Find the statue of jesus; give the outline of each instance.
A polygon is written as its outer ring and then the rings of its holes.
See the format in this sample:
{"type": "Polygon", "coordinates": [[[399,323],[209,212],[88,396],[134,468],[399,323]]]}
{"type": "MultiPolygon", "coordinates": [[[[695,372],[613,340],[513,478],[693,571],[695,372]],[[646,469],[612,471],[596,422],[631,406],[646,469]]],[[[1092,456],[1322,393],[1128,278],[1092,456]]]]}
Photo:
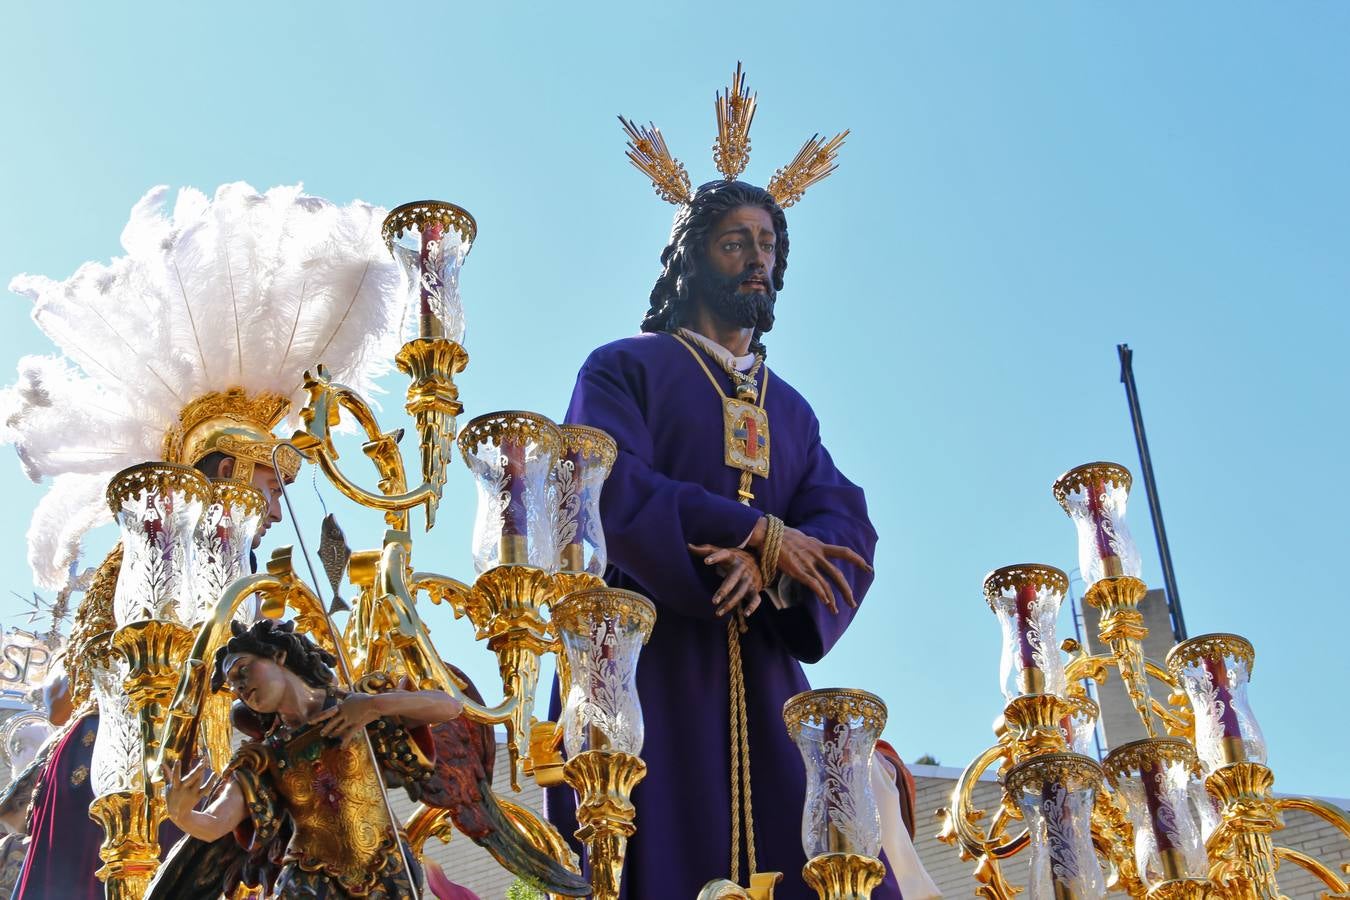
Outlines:
{"type": "MultiPolygon", "coordinates": [[[[840,473],[826,448],[812,407],[766,360],[762,338],[774,325],[777,295],[783,286],[789,246],[785,213],[768,191],[740,181],[722,180],[701,186],[680,206],[640,335],[601,346],[580,369],[566,420],[603,429],[616,439],[619,455],[602,494],[601,511],[611,565],[608,582],[652,597],[661,612],[636,674],[646,730],[643,754],[650,773],[634,794],[638,831],[629,844],[623,890],[630,900],[690,900],[712,878],[773,871],[785,874],[775,900],[807,900],[815,895],[802,881],[801,820],[806,781],[801,757],[786,733],[781,715],[784,701],[809,687],[801,665],[822,660],[849,626],[871,583],[876,539],[862,490],[840,473]]],[[[548,795],[549,818],[569,837],[576,828],[571,788],[555,788],[548,795]]],[[[874,900],[900,898],[895,878],[889,871],[874,900]]]]}

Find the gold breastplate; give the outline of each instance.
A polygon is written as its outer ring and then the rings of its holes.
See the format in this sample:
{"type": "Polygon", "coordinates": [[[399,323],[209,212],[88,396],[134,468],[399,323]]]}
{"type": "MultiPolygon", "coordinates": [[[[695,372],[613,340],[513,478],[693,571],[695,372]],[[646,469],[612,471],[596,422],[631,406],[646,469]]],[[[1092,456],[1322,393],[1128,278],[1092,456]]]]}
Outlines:
{"type": "Polygon", "coordinates": [[[397,844],[385,803],[382,780],[370,760],[364,741],[357,739],[339,746],[320,736],[318,726],[302,732],[280,747],[274,758],[277,789],[294,824],[294,833],[287,850],[287,861],[294,861],[307,871],[322,870],[353,894],[362,895],[377,881],[397,844]]]}

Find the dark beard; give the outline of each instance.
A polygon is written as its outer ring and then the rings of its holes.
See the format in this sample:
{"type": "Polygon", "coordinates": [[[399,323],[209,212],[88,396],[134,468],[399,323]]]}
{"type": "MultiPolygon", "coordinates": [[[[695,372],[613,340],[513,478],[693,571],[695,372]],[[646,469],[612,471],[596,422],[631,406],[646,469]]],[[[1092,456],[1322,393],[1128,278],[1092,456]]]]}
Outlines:
{"type": "Polygon", "coordinates": [[[697,274],[694,279],[694,297],[717,318],[730,325],[743,328],[751,328],[762,333],[768,333],[773,326],[776,291],[745,293],[739,291],[740,285],[755,273],[749,269],[739,274],[728,277],[706,270],[697,274]]]}

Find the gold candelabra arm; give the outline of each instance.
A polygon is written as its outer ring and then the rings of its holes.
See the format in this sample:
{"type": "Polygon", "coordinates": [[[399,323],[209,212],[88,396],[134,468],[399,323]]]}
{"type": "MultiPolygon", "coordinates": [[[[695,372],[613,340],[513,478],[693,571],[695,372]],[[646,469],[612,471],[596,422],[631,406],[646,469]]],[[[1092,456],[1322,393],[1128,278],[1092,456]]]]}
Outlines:
{"type": "MultiPolygon", "coordinates": [[[[1194,718],[1185,695],[1177,681],[1165,667],[1151,659],[1141,656],[1143,675],[1169,687],[1170,691],[1165,702],[1147,692],[1147,698],[1152,714],[1161,721],[1168,735],[1194,739],[1194,718]]],[[[1119,670],[1120,658],[1114,653],[1089,654],[1075,639],[1066,639],[1061,646],[1070,655],[1066,663],[1065,674],[1069,696],[1086,697],[1087,693],[1084,683],[1090,680],[1100,685],[1105,683],[1112,668],[1119,670]]]]}
{"type": "MultiPolygon", "coordinates": [[[[1277,860],[1289,862],[1302,868],[1320,880],[1328,888],[1327,892],[1320,895],[1320,900],[1350,900],[1350,885],[1325,864],[1305,853],[1288,848],[1276,846],[1274,852],[1277,860]]],[[[1350,874],[1349,868],[1346,873],[1350,874]]]]}
{"type": "Polygon", "coordinates": [[[407,567],[407,537],[405,533],[393,531],[387,533],[376,580],[375,602],[388,610],[392,618],[390,637],[401,658],[408,675],[419,687],[445,690],[463,706],[464,714],[474,721],[484,724],[500,724],[508,721],[524,703],[520,695],[509,696],[494,707],[479,703],[464,693],[464,686],[450,671],[432,645],[428,632],[416,610],[415,601],[409,589],[409,573],[407,567]]]}
{"type": "Polygon", "coordinates": [[[1149,737],[1157,736],[1151,713],[1153,708],[1148,688],[1142,643],[1148,632],[1138,605],[1147,592],[1147,585],[1141,580],[1132,576],[1118,575],[1101,579],[1089,587],[1084,595],[1084,601],[1101,611],[1098,627],[1101,641],[1109,647],[1126,691],[1149,737]]]}
{"type": "MultiPolygon", "coordinates": [[[[1311,815],[1333,826],[1346,840],[1350,842],[1350,818],[1345,811],[1334,805],[1318,799],[1309,797],[1292,796],[1276,798],[1274,802],[1277,812],[1298,811],[1311,815]]],[[[1326,885],[1331,893],[1330,898],[1350,897],[1350,882],[1320,861],[1291,848],[1275,847],[1275,855],[1281,859],[1285,859],[1309,871],[1326,885]]],[[[1345,875],[1350,876],[1350,864],[1344,864],[1341,869],[1345,875]]]]}
{"type": "Polygon", "coordinates": [[[1133,826],[1115,794],[1100,790],[1096,795],[1091,815],[1091,830],[1094,847],[1108,866],[1107,886],[1109,890],[1124,891],[1129,897],[1143,897],[1147,890],[1140,876],[1134,856],[1135,834],[1133,826]]]}
{"type": "Polygon", "coordinates": [[[397,445],[402,431],[383,432],[369,404],[349,387],[331,381],[325,367],[319,366],[314,374],[307,373],[304,387],[309,393],[309,400],[300,414],[305,428],[294,435],[291,442],[298,450],[317,462],[327,478],[342,494],[360,505],[385,512],[387,524],[392,528],[406,531],[409,510],[420,505],[428,508],[428,530],[434,520],[434,508],[444,481],[443,471],[438,484],[429,479],[409,491],[407,487],[403,461],[397,445]],[[377,493],[362,487],[342,472],[337,463],[339,455],[332,441],[331,428],[339,422],[343,408],[352,414],[368,438],[363,450],[375,465],[379,476],[377,493]]]}
{"type": "Polygon", "coordinates": [[[963,859],[991,858],[996,860],[1011,857],[1029,844],[1028,834],[1024,831],[1010,838],[1003,826],[1006,816],[996,816],[988,830],[983,829],[977,824],[989,814],[979,807],[974,797],[975,788],[983,774],[996,764],[1005,765],[1013,761],[1009,747],[1001,742],[986,749],[969,764],[955,784],[951,796],[951,807],[937,810],[937,815],[944,825],[936,838],[945,843],[959,845],[963,859]]]}

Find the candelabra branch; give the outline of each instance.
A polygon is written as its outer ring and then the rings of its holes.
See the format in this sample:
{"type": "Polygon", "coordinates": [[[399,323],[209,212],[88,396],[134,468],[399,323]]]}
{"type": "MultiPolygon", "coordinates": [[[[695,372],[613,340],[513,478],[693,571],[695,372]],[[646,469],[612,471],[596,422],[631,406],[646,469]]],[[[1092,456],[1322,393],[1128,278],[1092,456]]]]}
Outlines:
{"type": "MultiPolygon", "coordinates": [[[[388,633],[408,675],[419,688],[435,688],[444,690],[462,704],[465,716],[482,724],[500,724],[509,721],[526,701],[520,694],[510,695],[494,707],[479,703],[465,693],[466,685],[452,674],[431,643],[428,631],[417,612],[414,598],[409,589],[410,574],[406,562],[410,540],[405,532],[391,531],[386,534],[384,547],[376,576],[373,595],[375,604],[386,609],[392,620],[388,633]]],[[[450,579],[442,579],[447,585],[450,579]]],[[[423,575],[424,582],[430,577],[423,575]]]]}
{"type": "Polygon", "coordinates": [[[590,750],[578,754],[566,763],[564,772],[566,780],[578,793],[577,819],[579,826],[575,836],[586,844],[594,900],[618,900],[628,837],[635,832],[635,809],[631,801],[631,791],[646,775],[646,765],[640,758],[620,751],[590,750]]]}
{"type": "Polygon", "coordinates": [[[1013,761],[1009,747],[1001,743],[984,750],[965,770],[953,788],[950,808],[939,809],[937,814],[943,825],[937,837],[941,842],[959,845],[963,859],[983,858],[997,861],[1015,854],[1029,844],[1029,836],[1025,830],[1010,839],[1003,827],[1004,817],[996,817],[987,832],[977,824],[986,816],[986,811],[980,808],[974,798],[974,790],[984,772],[997,764],[1004,767],[1013,761]]]}
{"type": "MultiPolygon", "coordinates": [[[[1146,676],[1168,687],[1169,693],[1166,703],[1150,695],[1149,700],[1152,712],[1162,723],[1168,735],[1194,739],[1194,718],[1185,695],[1177,681],[1164,666],[1151,659],[1143,657],[1143,671],[1146,676]]],[[[1070,655],[1064,668],[1069,697],[1088,697],[1084,682],[1090,680],[1100,685],[1106,683],[1111,668],[1118,668],[1118,657],[1113,653],[1090,654],[1086,652],[1075,639],[1066,639],[1061,647],[1070,655]]]]}
{"type": "Polygon", "coordinates": [[[1084,601],[1101,612],[1098,628],[1101,640],[1110,648],[1127,693],[1149,737],[1157,736],[1151,713],[1152,705],[1147,683],[1142,643],[1148,632],[1138,605],[1147,593],[1147,587],[1143,581],[1132,576],[1119,575],[1100,579],[1085,591],[1084,601]]]}
{"type": "Polygon", "coordinates": [[[1341,900],[1350,896],[1350,886],[1329,867],[1313,857],[1290,848],[1275,847],[1274,852],[1277,860],[1286,861],[1301,867],[1323,882],[1330,892],[1322,895],[1325,900],[1341,900]]]}
{"type": "Polygon", "coordinates": [[[1134,828],[1115,795],[1100,791],[1096,796],[1091,818],[1091,826],[1094,845],[1109,864],[1107,888],[1125,892],[1130,897],[1143,897],[1146,889],[1139,872],[1133,850],[1135,839],[1134,828]]]}
{"type": "MultiPolygon", "coordinates": [[[[292,437],[292,445],[318,464],[331,483],[345,496],[362,506],[383,511],[390,528],[407,531],[409,509],[424,505],[428,512],[428,530],[434,522],[434,512],[443,484],[448,452],[438,455],[439,474],[408,490],[402,454],[397,447],[403,431],[383,432],[368,402],[350,388],[332,381],[325,367],[319,365],[313,374],[307,373],[304,385],[310,397],[300,415],[305,427],[292,437]],[[338,465],[339,454],[332,441],[331,428],[338,424],[343,408],[353,416],[368,438],[363,450],[375,465],[378,473],[377,493],[362,487],[342,472],[338,465]]],[[[454,430],[453,415],[437,419],[436,428],[454,430]]],[[[423,410],[423,420],[435,410],[429,406],[423,410]]]]}

